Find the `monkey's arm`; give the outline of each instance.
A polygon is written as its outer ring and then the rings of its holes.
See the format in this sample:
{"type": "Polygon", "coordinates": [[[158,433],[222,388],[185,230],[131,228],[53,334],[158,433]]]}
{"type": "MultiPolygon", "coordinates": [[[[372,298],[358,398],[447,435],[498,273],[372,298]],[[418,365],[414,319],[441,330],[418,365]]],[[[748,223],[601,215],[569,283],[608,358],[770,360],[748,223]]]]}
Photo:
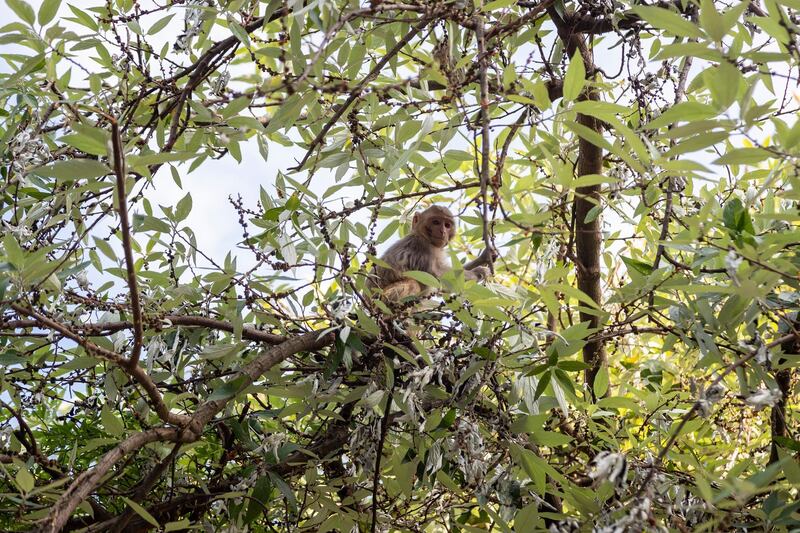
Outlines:
{"type": "Polygon", "coordinates": [[[487,279],[491,274],[490,268],[481,265],[474,268],[470,270],[464,270],[464,275],[465,279],[469,280],[480,281],[487,279]]]}
{"type": "Polygon", "coordinates": [[[491,266],[497,256],[496,252],[487,248],[475,259],[463,265],[465,279],[479,281],[486,279],[491,275],[492,271],[491,266]]]}
{"type": "Polygon", "coordinates": [[[468,263],[464,264],[462,268],[466,271],[471,271],[478,267],[493,264],[495,259],[497,258],[497,253],[494,251],[487,248],[476,258],[468,263]]]}

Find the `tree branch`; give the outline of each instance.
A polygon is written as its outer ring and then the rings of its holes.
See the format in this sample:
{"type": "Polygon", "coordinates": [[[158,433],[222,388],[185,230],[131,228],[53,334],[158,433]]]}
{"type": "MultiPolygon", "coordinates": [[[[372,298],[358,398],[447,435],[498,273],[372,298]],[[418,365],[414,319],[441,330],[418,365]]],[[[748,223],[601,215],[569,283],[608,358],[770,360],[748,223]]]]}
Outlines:
{"type": "MultiPolygon", "coordinates": [[[[48,533],[56,533],[62,529],[71,514],[84,499],[98,487],[106,473],[120,460],[127,455],[152,442],[171,442],[190,443],[199,439],[205,426],[235,397],[235,392],[224,398],[206,401],[195,411],[185,428],[158,428],[138,433],[129,437],[103,456],[97,465],[78,476],[53,507],[40,531],[48,533]]],[[[243,378],[239,384],[238,391],[243,390],[274,365],[299,352],[313,350],[333,343],[336,335],[331,332],[323,333],[312,331],[290,339],[279,345],[272,347],[263,354],[243,367],[240,373],[227,383],[243,378]]]]}
{"type": "Polygon", "coordinates": [[[56,533],[60,532],[77,506],[92,493],[101,482],[106,473],[120,460],[129,454],[137,451],[149,443],[167,441],[178,442],[182,434],[180,430],[172,428],[157,428],[133,434],[104,455],[95,466],[79,475],[59,498],[38,530],[42,533],[56,533]]]}
{"type": "Polygon", "coordinates": [[[132,248],[130,223],[128,216],[126,193],[126,176],[123,145],[117,120],[111,117],[113,158],[116,181],[116,195],[120,220],[120,227],[122,234],[122,242],[126,265],[127,281],[130,295],[133,324],[133,347],[128,363],[130,367],[137,366],[141,353],[143,333],[141,309],[132,248]]]}
{"type": "Polygon", "coordinates": [[[34,318],[40,325],[60,333],[80,345],[88,352],[117,365],[141,385],[145,390],[157,414],[162,421],[179,426],[186,424],[190,419],[185,416],[171,413],[151,377],[139,365],[131,366],[128,360],[119,354],[101,347],[75,333],[63,324],[51,319],[44,315],[33,310],[23,307],[18,304],[11,304],[12,308],[19,313],[34,318]]]}
{"type": "Polygon", "coordinates": [[[480,188],[482,216],[482,235],[484,243],[484,247],[489,253],[488,268],[494,273],[493,251],[494,247],[489,222],[489,215],[488,194],[490,163],[490,150],[491,144],[489,122],[489,96],[487,72],[488,66],[488,60],[485,43],[484,22],[483,17],[479,15],[475,19],[475,31],[478,49],[479,65],[481,140],[480,188]]]}
{"type": "MultiPolygon", "coordinates": [[[[165,315],[148,322],[146,319],[143,325],[145,330],[159,330],[174,326],[191,327],[200,327],[232,333],[235,329],[232,323],[212,318],[200,316],[165,315]],[[168,325],[163,324],[168,321],[168,325]]],[[[72,331],[88,337],[104,336],[117,332],[134,328],[132,321],[115,321],[110,322],[87,323],[71,326],[72,331]]],[[[285,341],[286,337],[257,329],[250,325],[244,325],[242,331],[242,339],[273,344],[279,344],[285,341]]],[[[39,327],[39,322],[35,320],[10,320],[8,321],[0,321],[0,328],[23,329],[39,327]]]]}
{"type": "Polygon", "coordinates": [[[420,22],[413,26],[409,32],[389,51],[384,56],[375,66],[352,91],[345,103],[340,106],[311,142],[307,151],[301,160],[296,166],[288,169],[292,171],[298,171],[301,169],[328,132],[336,122],[361,94],[361,92],[366,85],[377,77],[383,67],[408,44],[415,35],[428,24],[428,18],[423,18],[420,22]]]}

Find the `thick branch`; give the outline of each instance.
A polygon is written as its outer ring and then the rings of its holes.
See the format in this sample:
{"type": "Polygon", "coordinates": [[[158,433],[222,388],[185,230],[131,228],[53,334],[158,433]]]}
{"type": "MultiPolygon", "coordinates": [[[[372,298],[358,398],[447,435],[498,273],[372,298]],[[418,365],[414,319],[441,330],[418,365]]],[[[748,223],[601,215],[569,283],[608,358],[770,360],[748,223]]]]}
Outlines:
{"type": "MultiPolygon", "coordinates": [[[[164,315],[153,322],[144,322],[143,327],[147,330],[159,330],[174,326],[193,327],[202,327],[215,330],[230,332],[234,332],[234,326],[229,322],[201,316],[164,315]]],[[[111,322],[87,323],[71,326],[72,331],[88,337],[99,336],[105,336],[116,332],[134,328],[133,323],[129,321],[115,321],[111,322]]],[[[283,336],[261,330],[249,325],[244,325],[242,331],[242,339],[273,344],[279,344],[287,339],[283,336]]],[[[0,329],[26,329],[39,327],[39,322],[35,320],[11,320],[4,322],[0,322],[0,329]]]]}
{"type": "MultiPolygon", "coordinates": [[[[320,332],[312,331],[292,338],[279,345],[272,347],[263,354],[243,367],[241,371],[227,383],[237,382],[239,392],[249,386],[274,365],[299,352],[315,350],[332,343],[335,337],[333,333],[320,334],[320,332]]],[[[199,434],[204,426],[214,418],[236,394],[232,393],[230,397],[207,401],[198,408],[193,416],[189,427],[194,433],[199,434]]]]}
{"type": "Polygon", "coordinates": [[[181,434],[179,430],[171,428],[156,428],[132,435],[104,455],[95,466],[79,475],[53,506],[48,516],[38,530],[43,533],[56,533],[60,532],[77,506],[92,493],[101,482],[103,478],[115,464],[127,455],[140,449],[150,443],[162,441],[178,442],[181,434]]]}
{"type": "MultiPolygon", "coordinates": [[[[99,486],[106,473],[119,461],[127,455],[152,442],[192,442],[201,437],[204,428],[227,404],[236,394],[232,394],[226,398],[206,401],[196,411],[185,429],[157,428],[132,435],[102,457],[96,466],[80,475],[54,505],[40,532],[55,533],[62,529],[71,514],[83,500],[99,486]]],[[[273,366],[299,352],[317,349],[332,343],[336,335],[332,333],[309,332],[290,339],[279,345],[272,347],[263,354],[246,365],[234,379],[240,379],[239,390],[246,388],[273,366]]]]}
{"type": "Polygon", "coordinates": [[[75,333],[63,324],[51,319],[35,310],[25,308],[18,304],[11,304],[12,308],[20,314],[34,318],[41,326],[58,332],[82,346],[87,352],[117,365],[127,373],[144,388],[158,416],[164,422],[180,426],[188,422],[188,417],[171,413],[165,403],[156,385],[148,374],[138,365],[131,367],[128,360],[115,352],[105,349],[75,333]]]}

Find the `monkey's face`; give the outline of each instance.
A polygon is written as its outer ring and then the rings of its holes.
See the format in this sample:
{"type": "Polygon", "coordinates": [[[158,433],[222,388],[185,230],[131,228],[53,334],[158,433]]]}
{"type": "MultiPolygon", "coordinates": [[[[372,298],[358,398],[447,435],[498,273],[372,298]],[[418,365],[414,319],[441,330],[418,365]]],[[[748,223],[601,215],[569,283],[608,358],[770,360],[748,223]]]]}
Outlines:
{"type": "Polygon", "coordinates": [[[447,209],[440,206],[434,205],[423,211],[414,214],[412,225],[412,231],[435,247],[444,248],[455,235],[455,222],[452,213],[447,209]]]}
{"type": "Polygon", "coordinates": [[[431,243],[435,246],[442,248],[446,246],[454,235],[455,231],[454,222],[450,217],[440,217],[434,216],[425,220],[426,224],[423,226],[423,230],[431,243]]]}

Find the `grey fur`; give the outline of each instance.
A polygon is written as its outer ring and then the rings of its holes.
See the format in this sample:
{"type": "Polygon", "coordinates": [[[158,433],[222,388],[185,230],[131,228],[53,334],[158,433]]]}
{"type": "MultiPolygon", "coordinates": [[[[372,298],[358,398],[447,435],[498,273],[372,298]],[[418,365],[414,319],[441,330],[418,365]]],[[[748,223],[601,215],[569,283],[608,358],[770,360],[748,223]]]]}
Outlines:
{"type": "MultiPolygon", "coordinates": [[[[453,223],[453,215],[446,208],[439,206],[432,206],[426,210],[415,215],[412,227],[412,233],[392,245],[381,258],[383,262],[387,263],[391,268],[376,265],[371,272],[367,286],[384,288],[403,279],[402,273],[406,271],[422,271],[430,274],[438,279],[451,268],[450,264],[445,255],[444,249],[455,234],[453,225],[449,226],[448,239],[440,246],[434,245],[426,232],[426,226],[430,221],[437,218],[448,218],[453,223]]],[[[466,279],[477,280],[485,279],[490,273],[489,269],[484,266],[486,254],[482,254],[479,258],[464,266],[466,279]]]]}

